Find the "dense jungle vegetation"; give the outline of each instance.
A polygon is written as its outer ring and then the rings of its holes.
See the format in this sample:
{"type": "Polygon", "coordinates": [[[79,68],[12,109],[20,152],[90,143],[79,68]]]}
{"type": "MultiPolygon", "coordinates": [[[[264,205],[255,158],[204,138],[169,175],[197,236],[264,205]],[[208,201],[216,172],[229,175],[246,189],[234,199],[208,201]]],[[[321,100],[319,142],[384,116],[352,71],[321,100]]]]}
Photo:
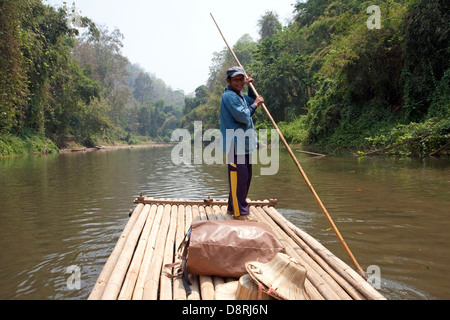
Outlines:
{"type": "MultiPolygon", "coordinates": [[[[263,95],[270,112],[279,125],[288,142],[307,145],[354,147],[361,150],[360,154],[389,153],[403,155],[425,156],[444,154],[450,140],[450,2],[446,0],[381,0],[376,3],[380,9],[380,29],[373,28],[373,12],[366,10],[375,2],[362,0],[311,0],[295,4],[295,19],[284,28],[275,13],[269,11],[259,20],[260,38],[257,42],[245,35],[234,45],[234,50],[240,61],[255,80],[255,85],[259,93],[263,95]]],[[[194,119],[201,119],[211,127],[218,127],[218,106],[225,84],[224,75],[227,68],[236,64],[230,54],[225,49],[215,55],[209,80],[206,86],[197,88],[195,99],[185,106],[184,126],[188,126],[194,119]]],[[[270,128],[266,115],[258,110],[256,122],[258,128],[270,128]]]]}
{"type": "Polygon", "coordinates": [[[43,4],[40,0],[1,0],[0,8],[0,156],[17,154],[58,152],[59,148],[78,146],[92,147],[98,144],[134,144],[151,141],[168,141],[172,130],[178,127],[183,111],[185,94],[181,91],[174,91],[161,80],[146,72],[138,64],[133,64],[121,54],[123,36],[118,29],[111,31],[95,24],[89,18],[72,16],[68,7],[56,9],[43,4]]]}
{"type": "MultiPolygon", "coordinates": [[[[255,40],[245,33],[234,46],[234,51],[246,69],[255,80],[255,85],[289,143],[319,146],[352,147],[361,154],[388,153],[403,155],[423,156],[447,154],[450,141],[450,2],[446,0],[377,0],[380,16],[368,9],[375,2],[362,0],[299,0],[294,6],[293,19],[284,27],[275,12],[267,12],[259,21],[260,38],[255,40]]],[[[146,141],[168,141],[173,129],[181,126],[193,130],[193,121],[203,120],[203,130],[219,127],[219,105],[224,88],[226,70],[236,64],[227,49],[215,53],[211,63],[209,81],[195,89],[195,97],[186,97],[182,91],[175,91],[121,54],[123,36],[118,29],[111,31],[96,25],[87,17],[80,17],[77,26],[69,23],[71,16],[65,8],[56,9],[45,5],[39,0],[0,0],[0,156],[28,152],[52,152],[67,146],[123,143],[134,144],[146,141]]],[[[271,128],[264,112],[260,110],[254,115],[257,128],[271,128]]]]}

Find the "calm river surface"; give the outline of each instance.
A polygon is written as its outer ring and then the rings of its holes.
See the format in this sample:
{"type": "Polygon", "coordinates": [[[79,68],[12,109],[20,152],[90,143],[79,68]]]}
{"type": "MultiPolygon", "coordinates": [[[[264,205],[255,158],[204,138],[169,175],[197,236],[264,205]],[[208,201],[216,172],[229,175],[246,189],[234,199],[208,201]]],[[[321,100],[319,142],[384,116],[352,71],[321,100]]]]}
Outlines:
{"type": "MultiPolygon", "coordinates": [[[[28,157],[0,160],[0,299],[83,299],[87,298],[128,219],[128,210],[134,208],[133,199],[141,192],[148,196],[167,198],[203,199],[209,196],[216,199],[226,199],[228,191],[225,165],[174,165],[170,158],[172,147],[62,154],[45,157],[28,157]],[[81,273],[81,289],[67,287],[71,266],[77,266],[81,273]]],[[[381,274],[381,293],[390,299],[450,299],[450,218],[450,159],[444,159],[347,158],[341,157],[313,158],[299,153],[298,157],[304,169],[356,258],[364,270],[373,265],[379,266],[381,274]]],[[[264,176],[260,174],[260,167],[256,164],[249,197],[254,200],[278,198],[277,209],[295,224],[313,236],[351,266],[349,260],[288,154],[281,149],[278,175],[264,176]]]]}

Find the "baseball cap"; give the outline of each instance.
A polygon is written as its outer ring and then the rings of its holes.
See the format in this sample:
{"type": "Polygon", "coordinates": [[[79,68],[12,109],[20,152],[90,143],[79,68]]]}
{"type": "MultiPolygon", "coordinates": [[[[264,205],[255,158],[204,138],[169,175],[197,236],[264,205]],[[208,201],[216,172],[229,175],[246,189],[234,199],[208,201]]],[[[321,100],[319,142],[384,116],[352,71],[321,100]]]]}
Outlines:
{"type": "Polygon", "coordinates": [[[244,69],[243,69],[240,67],[233,67],[227,70],[227,78],[231,78],[235,77],[239,75],[243,75],[246,76],[244,69]]]}

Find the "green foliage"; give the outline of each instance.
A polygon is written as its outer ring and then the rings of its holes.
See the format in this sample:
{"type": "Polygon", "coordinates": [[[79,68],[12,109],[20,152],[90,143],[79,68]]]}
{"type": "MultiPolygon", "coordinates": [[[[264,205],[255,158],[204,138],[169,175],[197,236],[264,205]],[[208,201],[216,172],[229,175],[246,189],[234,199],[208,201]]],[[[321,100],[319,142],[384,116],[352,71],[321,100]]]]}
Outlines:
{"type": "Polygon", "coordinates": [[[130,62],[121,53],[123,36],[119,30],[110,31],[105,28],[98,28],[88,17],[77,17],[77,23],[65,4],[60,8],[56,9],[37,0],[2,0],[0,4],[0,133],[2,139],[2,154],[13,152],[22,153],[22,150],[35,150],[37,146],[23,147],[22,141],[30,142],[34,138],[38,144],[44,135],[60,147],[75,143],[87,146],[95,146],[98,141],[110,143],[120,142],[135,143],[139,140],[133,136],[144,134],[156,139],[165,140],[181,119],[184,102],[184,92],[171,90],[161,81],[130,62]],[[152,118],[139,118],[140,110],[149,108],[152,118]],[[6,147],[7,142],[19,147],[6,147]]]}
{"type": "Polygon", "coordinates": [[[264,17],[263,15],[259,21],[258,19],[259,33],[262,41],[263,40],[271,37],[278,32],[281,31],[282,27],[281,23],[279,22],[279,18],[277,13],[270,11],[266,11],[264,15],[264,17]]]}
{"type": "MultiPolygon", "coordinates": [[[[214,94],[222,94],[227,84],[226,81],[226,70],[236,65],[238,65],[226,46],[221,52],[215,52],[212,62],[213,64],[210,68],[210,76],[207,82],[208,89],[214,94]]],[[[257,46],[257,44],[247,33],[239,39],[233,47],[233,50],[244,68],[248,68],[255,60],[253,53],[257,46]]]]}
{"type": "MultiPolygon", "coordinates": [[[[1,47],[10,49],[1,51],[2,60],[8,53],[10,65],[4,67],[11,72],[7,74],[2,73],[2,81],[8,90],[16,86],[11,92],[2,94],[1,99],[1,109],[0,133],[12,132],[22,136],[24,132],[30,129],[41,135],[45,135],[59,144],[64,140],[64,136],[72,132],[74,120],[92,99],[100,95],[100,85],[85,76],[71,56],[75,37],[78,33],[77,29],[71,28],[67,22],[67,14],[64,8],[56,9],[44,5],[38,0],[29,0],[9,1],[5,0],[1,4],[2,20],[7,21],[14,26],[14,30],[5,30],[5,34],[9,33],[7,37],[1,38],[1,47]],[[17,87],[19,78],[22,85],[17,87]]],[[[90,30],[95,30],[89,19],[83,18],[83,26],[90,26],[90,30]]]]}
{"type": "MultiPolygon", "coordinates": [[[[308,0],[295,3],[295,17],[289,25],[282,27],[275,12],[266,12],[258,22],[261,38],[256,42],[248,35],[242,36],[234,46],[234,51],[243,65],[255,80],[258,92],[264,96],[267,107],[290,143],[380,148],[401,155],[428,155],[447,145],[449,140],[450,98],[450,2],[446,0],[381,0],[376,3],[369,0],[308,0]],[[366,23],[369,16],[366,8],[375,4],[381,9],[381,29],[369,29],[366,23]]],[[[81,24],[76,28],[69,23],[71,19],[65,7],[58,9],[45,5],[39,0],[2,0],[0,4],[0,121],[1,153],[11,153],[8,141],[17,146],[31,137],[47,137],[62,148],[70,140],[86,145],[94,145],[98,141],[136,143],[143,137],[166,142],[174,129],[180,126],[193,130],[193,122],[202,120],[204,129],[219,128],[219,105],[226,82],[226,70],[237,64],[226,48],[214,54],[207,84],[197,87],[194,97],[185,97],[183,91],[174,91],[161,80],[134,64],[121,54],[123,36],[119,30],[100,29],[86,17],[80,17],[81,24]]],[[[256,128],[270,128],[266,115],[259,110],[254,116],[256,128]]]]}
{"type": "Polygon", "coordinates": [[[27,129],[22,132],[20,136],[10,134],[6,134],[0,135],[0,157],[7,157],[19,155],[34,154],[46,154],[57,154],[59,151],[58,147],[50,140],[44,136],[37,134],[31,130],[27,129]]]}
{"type": "Polygon", "coordinates": [[[171,140],[170,139],[172,131],[179,127],[180,124],[181,110],[171,105],[165,105],[164,101],[160,99],[159,101],[153,102],[148,101],[139,108],[138,113],[138,122],[137,133],[142,136],[148,136],[163,141],[171,140]]]}
{"type": "Polygon", "coordinates": [[[431,97],[431,101],[429,109],[428,108],[427,118],[436,117],[443,119],[450,119],[450,69],[447,69],[439,82],[436,87],[431,97]]]}
{"type": "MultiPolygon", "coordinates": [[[[431,153],[448,144],[448,120],[450,116],[450,2],[446,0],[382,0],[375,3],[369,0],[310,0],[298,2],[295,6],[295,18],[290,25],[282,28],[275,13],[267,12],[259,21],[261,39],[255,48],[250,42],[242,42],[234,47],[238,56],[243,47],[252,48],[252,57],[245,56],[245,67],[255,80],[255,85],[263,96],[270,112],[289,143],[343,146],[365,148],[382,147],[401,155],[423,155],[431,153]],[[380,7],[381,29],[368,29],[368,7],[375,4],[380,7]],[[399,146],[391,149],[391,144],[399,146]]],[[[194,121],[218,118],[218,108],[225,83],[225,70],[236,63],[225,49],[214,57],[208,87],[210,93],[205,102],[199,95],[186,101],[187,109],[183,122],[186,127],[194,121]]],[[[256,128],[269,128],[266,115],[258,111],[254,117],[256,128]]]]}
{"type": "Polygon", "coordinates": [[[290,37],[291,34],[278,34],[265,40],[260,44],[255,54],[256,60],[250,67],[251,73],[258,85],[258,90],[264,93],[265,100],[271,108],[271,113],[276,121],[281,121],[285,119],[289,119],[297,115],[306,113],[306,106],[308,94],[308,86],[311,82],[307,75],[307,69],[303,58],[297,51],[295,46],[292,47],[293,50],[288,50],[285,45],[285,38],[290,37]]]}
{"type": "MultiPolygon", "coordinates": [[[[183,119],[181,121],[182,126],[193,132],[193,125],[194,121],[202,121],[203,130],[219,128],[219,108],[222,95],[226,86],[226,70],[231,67],[238,65],[226,47],[220,52],[215,52],[213,60],[213,64],[210,68],[210,75],[206,86],[199,86],[195,91],[195,97],[189,97],[185,98],[185,107],[183,119]]],[[[256,48],[257,44],[247,33],[239,39],[233,47],[235,53],[242,65],[246,68],[255,60],[253,52],[256,48]]]]}
{"type": "Polygon", "coordinates": [[[16,106],[23,106],[27,100],[28,92],[27,83],[24,69],[26,66],[26,61],[22,54],[20,49],[24,33],[18,22],[22,17],[23,11],[19,2],[15,1],[5,1],[0,2],[0,134],[7,133],[13,127],[17,125],[17,119],[20,114],[20,109],[16,106]]]}
{"type": "Polygon", "coordinates": [[[195,90],[196,94],[194,98],[186,98],[186,105],[185,114],[181,121],[181,126],[187,128],[190,132],[194,132],[194,121],[202,120],[202,126],[203,130],[219,128],[219,122],[220,116],[219,112],[219,108],[221,100],[221,95],[217,94],[212,94],[208,92],[206,86],[200,86],[195,90]]]}
{"type": "Polygon", "coordinates": [[[427,156],[449,142],[450,138],[450,118],[440,119],[433,118],[421,123],[416,123],[412,122],[407,125],[398,125],[391,129],[391,131],[385,134],[381,134],[367,139],[371,143],[374,148],[381,149],[386,153],[404,156],[427,156]]]}
{"type": "Polygon", "coordinates": [[[302,144],[305,140],[307,132],[306,133],[305,126],[306,116],[304,115],[298,117],[292,121],[288,122],[282,122],[278,123],[279,128],[286,140],[293,144],[297,144],[298,145],[302,144]]]}
{"type": "MultiPolygon", "coordinates": [[[[259,44],[255,54],[256,61],[251,66],[258,85],[274,118],[282,123],[288,142],[327,145],[369,147],[367,137],[377,136],[381,132],[389,132],[398,125],[405,126],[414,121],[413,127],[422,123],[424,127],[431,124],[425,120],[435,117],[449,119],[449,75],[450,51],[449,40],[450,2],[443,0],[434,1],[418,0],[389,0],[376,2],[381,12],[381,29],[368,29],[366,23],[369,16],[365,10],[374,3],[362,0],[333,1],[321,0],[310,0],[297,3],[295,21],[259,44]],[[303,114],[301,122],[295,117],[303,114]],[[290,129],[290,122],[298,133],[290,129]]],[[[409,154],[419,155],[446,143],[445,134],[436,134],[432,143],[422,141],[422,151],[418,152],[418,147],[410,143],[403,145],[411,148],[409,154]]]]}
{"type": "MultiPolygon", "coordinates": [[[[413,121],[420,121],[428,114],[431,102],[436,102],[435,88],[439,86],[442,93],[442,81],[445,75],[447,77],[443,81],[448,84],[448,74],[450,67],[450,1],[442,0],[430,1],[422,0],[413,3],[409,12],[405,15],[402,29],[404,36],[404,67],[402,80],[404,84],[404,97],[405,101],[404,106],[406,112],[407,118],[413,121]]],[[[448,89],[443,98],[448,101],[448,89]]],[[[434,104],[433,109],[437,106],[434,104]]]]}

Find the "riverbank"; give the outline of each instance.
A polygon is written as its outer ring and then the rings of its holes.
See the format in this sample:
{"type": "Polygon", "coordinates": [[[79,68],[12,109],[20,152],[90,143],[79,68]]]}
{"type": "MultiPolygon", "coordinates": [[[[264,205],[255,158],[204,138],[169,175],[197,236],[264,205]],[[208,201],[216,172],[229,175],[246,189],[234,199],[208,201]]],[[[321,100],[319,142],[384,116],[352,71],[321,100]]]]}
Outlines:
{"type": "Polygon", "coordinates": [[[151,148],[162,147],[166,147],[170,145],[171,144],[153,143],[148,143],[150,144],[128,145],[121,145],[105,146],[101,145],[91,148],[85,147],[65,148],[60,150],[59,153],[85,152],[104,151],[110,150],[129,149],[151,148]]]}
{"type": "Polygon", "coordinates": [[[25,156],[31,155],[33,156],[77,152],[88,152],[112,150],[163,147],[171,145],[166,143],[146,142],[134,145],[123,144],[111,145],[98,145],[94,147],[84,147],[75,144],[65,148],[60,148],[53,142],[44,136],[30,132],[26,132],[19,136],[8,134],[0,135],[0,159],[5,158],[25,156]]]}
{"type": "Polygon", "coordinates": [[[39,155],[56,154],[59,152],[59,148],[49,139],[44,136],[34,133],[25,131],[19,136],[14,135],[10,134],[4,134],[0,135],[0,159],[3,158],[19,156],[30,155],[39,155]]]}

